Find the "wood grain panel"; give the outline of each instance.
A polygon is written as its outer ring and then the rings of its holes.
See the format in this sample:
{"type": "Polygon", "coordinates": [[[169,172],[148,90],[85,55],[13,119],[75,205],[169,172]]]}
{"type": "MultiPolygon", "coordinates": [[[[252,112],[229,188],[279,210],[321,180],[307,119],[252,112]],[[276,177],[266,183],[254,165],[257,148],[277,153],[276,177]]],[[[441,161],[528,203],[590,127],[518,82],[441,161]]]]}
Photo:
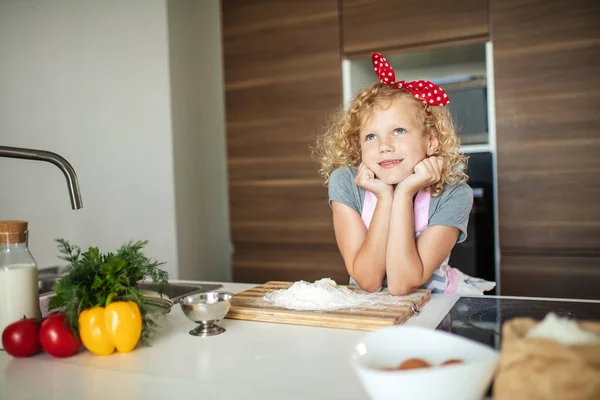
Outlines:
{"type": "Polygon", "coordinates": [[[496,108],[502,112],[497,117],[497,130],[503,134],[502,140],[507,142],[524,140],[521,129],[529,129],[526,139],[582,139],[597,138],[597,132],[594,128],[600,123],[600,116],[596,111],[600,105],[600,76],[594,72],[600,60],[600,38],[596,41],[587,43],[585,47],[576,47],[562,50],[549,48],[546,53],[514,56],[510,53],[505,53],[495,50],[496,108]]]}
{"type": "Polygon", "coordinates": [[[339,45],[337,0],[284,2],[269,0],[222,0],[222,9],[229,179],[230,219],[235,251],[233,259],[235,281],[257,282],[277,279],[294,280],[307,274],[321,277],[330,270],[346,273],[334,240],[330,209],[327,202],[327,190],[317,172],[319,167],[311,158],[311,149],[316,133],[329,113],[342,103],[341,55],[339,45]],[[326,245],[318,257],[336,259],[337,263],[331,267],[310,259],[315,253],[313,243],[326,245]],[[248,245],[262,245],[261,251],[248,251],[248,245]]]}
{"type": "Polygon", "coordinates": [[[487,37],[489,33],[487,1],[477,0],[458,0],[454,1],[438,0],[428,0],[426,7],[422,2],[407,0],[342,0],[342,28],[343,50],[345,54],[367,53],[371,51],[377,51],[405,47],[418,47],[436,42],[450,42],[457,40],[474,37],[487,37]]]}
{"type": "Polygon", "coordinates": [[[498,165],[499,219],[501,254],[501,293],[547,296],[568,296],[580,293],[592,294],[586,279],[594,281],[600,272],[598,260],[600,245],[600,182],[600,162],[597,156],[600,151],[600,116],[597,110],[600,103],[600,79],[596,71],[600,56],[600,3],[593,1],[493,0],[489,3],[494,57],[498,165]]]}
{"type": "MultiPolygon", "coordinates": [[[[302,156],[287,157],[283,156],[275,157],[245,157],[231,158],[229,165],[229,177],[232,181],[232,184],[242,183],[248,180],[276,180],[289,179],[310,180],[323,187],[324,180],[316,174],[320,167],[318,163],[307,158],[306,154],[302,156]]],[[[297,145],[301,148],[306,146],[297,145]]]]}
{"type": "Polygon", "coordinates": [[[230,191],[231,217],[232,221],[261,221],[314,220],[331,219],[331,211],[328,204],[327,189],[317,182],[301,185],[292,180],[288,185],[271,185],[260,183],[256,186],[231,184],[230,191]]]}
{"type": "MultiPolygon", "coordinates": [[[[292,118],[296,121],[304,121],[304,135],[312,134],[321,124],[329,110],[341,103],[342,95],[340,91],[341,81],[335,76],[329,73],[325,75],[314,74],[310,79],[306,79],[299,82],[288,82],[238,89],[227,89],[226,108],[228,112],[227,121],[234,124],[281,117],[292,118]]],[[[281,131],[285,130],[287,123],[280,126],[281,131]]]]}
{"type": "Polygon", "coordinates": [[[499,211],[501,216],[500,231],[503,246],[533,248],[578,248],[599,247],[600,235],[600,207],[597,206],[600,199],[600,168],[582,170],[578,168],[573,169],[541,171],[535,172],[525,171],[521,173],[499,174],[499,211]],[[581,229],[581,236],[575,233],[581,229]]]}
{"type": "Polygon", "coordinates": [[[546,217],[542,216],[544,220],[540,221],[531,221],[531,218],[523,221],[506,221],[500,228],[500,236],[502,240],[502,251],[512,250],[525,252],[533,250],[546,255],[553,254],[565,256],[587,254],[599,254],[598,240],[598,233],[600,229],[600,224],[596,221],[573,221],[569,220],[559,221],[553,218],[545,221],[546,217]]]}
{"type": "Polygon", "coordinates": [[[331,218],[318,220],[297,220],[291,219],[276,221],[236,221],[231,224],[231,229],[232,237],[236,238],[239,242],[250,243],[292,243],[308,245],[313,244],[335,244],[336,242],[331,218]]]}
{"type": "MultiPolygon", "coordinates": [[[[283,266],[287,265],[296,268],[314,268],[319,266],[325,271],[335,271],[339,269],[340,254],[332,251],[336,247],[336,243],[326,244],[311,244],[305,245],[304,243],[292,244],[262,243],[252,243],[240,242],[235,248],[239,267],[248,266],[256,260],[260,260],[253,265],[260,265],[266,267],[283,266]],[[310,253],[305,250],[310,248],[310,253]]],[[[344,267],[343,272],[347,272],[344,267]]]]}
{"type": "Polygon", "coordinates": [[[338,269],[331,271],[323,270],[321,266],[313,267],[304,266],[300,267],[291,267],[287,264],[285,267],[275,266],[269,267],[244,265],[239,267],[234,260],[233,271],[233,278],[235,282],[260,283],[267,281],[269,279],[283,279],[287,281],[294,281],[303,280],[313,282],[324,277],[329,277],[337,282],[345,283],[349,283],[349,276],[344,270],[338,269]]]}
{"type": "MultiPolygon", "coordinates": [[[[278,0],[221,0],[222,11],[223,33],[225,35],[253,33],[257,31],[265,30],[274,31],[285,34],[290,32],[284,28],[288,26],[305,26],[305,22],[321,19],[325,14],[329,20],[332,14],[337,14],[337,1],[325,0],[316,1],[312,0],[295,0],[292,4],[278,0]]],[[[337,26],[337,15],[333,23],[337,26]]]]}
{"type": "Polygon", "coordinates": [[[339,66],[334,63],[340,63],[337,0],[326,0],[318,2],[307,0],[296,2],[279,2],[275,7],[272,1],[259,0],[249,4],[244,1],[241,7],[238,0],[224,0],[222,5],[223,19],[223,40],[226,45],[224,56],[224,65],[227,89],[239,86],[286,82],[308,81],[317,74],[325,74],[334,78],[339,77],[339,66]],[[253,20],[249,19],[247,15],[253,15],[253,20]]]}
{"type": "MultiPolygon", "coordinates": [[[[378,299],[378,304],[362,304],[350,309],[341,309],[324,311],[304,310],[295,310],[275,306],[265,300],[264,296],[273,291],[288,289],[294,282],[280,282],[272,281],[234,295],[231,301],[231,308],[225,318],[277,323],[333,328],[372,331],[386,326],[403,324],[425,305],[431,297],[430,291],[424,290],[419,290],[406,296],[392,296],[386,293],[371,294],[378,299]]],[[[350,291],[357,293],[366,293],[357,288],[346,286],[350,291]]]]}
{"type": "Polygon", "coordinates": [[[264,282],[264,278],[270,276],[283,277],[287,280],[295,281],[300,280],[313,281],[328,277],[334,279],[337,283],[344,284],[349,281],[349,276],[346,271],[343,261],[335,243],[325,244],[301,243],[250,243],[238,240],[234,250],[235,258],[233,263],[235,279],[240,281],[256,283],[264,282]]]}
{"type": "MultiPolygon", "coordinates": [[[[262,121],[255,118],[252,122],[230,123],[228,129],[228,154],[230,158],[239,159],[247,158],[249,154],[253,157],[267,158],[274,157],[300,157],[304,160],[311,150],[309,146],[314,144],[317,131],[319,127],[318,123],[311,129],[307,129],[305,120],[299,119],[289,119],[275,120],[269,117],[262,121]]],[[[317,120],[324,119],[325,113],[321,111],[313,113],[317,120]]]]}
{"type": "MultiPolygon", "coordinates": [[[[600,6],[596,0],[575,0],[566,2],[561,0],[490,0],[490,15],[492,26],[492,38],[495,44],[497,40],[501,40],[501,48],[494,47],[494,54],[519,54],[527,56],[534,55],[539,51],[545,53],[552,50],[562,50],[577,47],[589,41],[597,41],[598,23],[598,10],[600,6]]],[[[538,72],[544,69],[540,68],[538,72]]]]}
{"type": "Polygon", "coordinates": [[[600,285],[600,256],[594,257],[585,257],[569,256],[565,257],[553,256],[542,256],[504,255],[502,260],[501,279],[501,291],[503,295],[520,296],[528,296],[593,299],[600,299],[600,293],[598,289],[600,285]]]}
{"type": "Polygon", "coordinates": [[[525,2],[515,1],[492,1],[492,15],[495,71],[500,227],[502,246],[543,247],[600,247],[600,212],[597,205],[600,201],[600,163],[596,155],[600,150],[600,114],[596,111],[600,95],[600,78],[596,72],[596,66],[600,58],[600,30],[597,23],[600,9],[597,2],[577,1],[569,4],[555,1],[530,0],[525,2]],[[538,236],[543,230],[533,227],[545,226],[548,233],[538,236]],[[579,228],[583,234],[574,234],[579,228]],[[533,226],[529,232],[526,225],[533,226]]]}
{"type": "MultiPolygon", "coordinates": [[[[534,138],[510,141],[502,138],[503,146],[499,150],[500,158],[511,161],[502,165],[502,174],[506,176],[506,179],[510,179],[511,175],[526,172],[533,174],[552,174],[556,172],[586,169],[600,169],[600,157],[590,157],[590,148],[598,148],[600,144],[600,134],[591,132],[589,133],[596,136],[589,139],[579,139],[564,135],[560,138],[549,140],[539,140],[535,138],[535,133],[531,133],[534,138]]],[[[587,126],[583,128],[591,128],[587,126]]]]}
{"type": "MultiPolygon", "coordinates": [[[[496,108],[504,113],[497,121],[497,130],[503,133],[502,141],[509,145],[513,142],[520,142],[526,140],[537,140],[544,146],[544,140],[591,139],[597,138],[597,131],[593,130],[600,120],[599,114],[591,112],[600,105],[600,91],[589,90],[576,92],[568,88],[564,88],[557,92],[551,92],[551,86],[544,82],[546,93],[541,93],[545,90],[540,87],[536,88],[538,94],[531,97],[518,94],[519,84],[515,83],[514,93],[510,92],[511,88],[507,86],[497,94],[496,108]],[[519,135],[523,129],[527,129],[529,134],[525,137],[519,135]]],[[[521,85],[527,83],[521,81],[521,85]]]]}

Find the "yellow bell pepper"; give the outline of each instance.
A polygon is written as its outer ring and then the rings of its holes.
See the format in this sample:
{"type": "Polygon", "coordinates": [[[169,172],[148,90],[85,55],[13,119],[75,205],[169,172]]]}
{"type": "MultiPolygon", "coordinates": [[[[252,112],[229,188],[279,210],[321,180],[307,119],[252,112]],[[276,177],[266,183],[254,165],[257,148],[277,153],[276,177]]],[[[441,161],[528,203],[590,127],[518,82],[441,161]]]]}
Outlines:
{"type": "Polygon", "coordinates": [[[119,301],[108,304],[106,307],[96,307],[82,311],[79,316],[79,334],[83,344],[90,352],[100,355],[107,355],[112,354],[116,350],[121,353],[126,353],[132,351],[136,346],[140,338],[142,330],[142,318],[139,308],[135,302],[129,301],[119,301]]]}

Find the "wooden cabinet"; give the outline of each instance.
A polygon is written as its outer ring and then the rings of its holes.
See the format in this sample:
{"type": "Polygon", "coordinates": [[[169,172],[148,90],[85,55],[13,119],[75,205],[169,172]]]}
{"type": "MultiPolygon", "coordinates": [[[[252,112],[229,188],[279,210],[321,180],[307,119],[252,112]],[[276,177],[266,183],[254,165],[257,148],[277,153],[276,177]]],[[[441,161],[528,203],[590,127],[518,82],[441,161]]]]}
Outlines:
{"type": "Polygon", "coordinates": [[[344,54],[352,54],[406,47],[422,47],[434,44],[438,45],[445,42],[479,40],[488,37],[488,2],[483,0],[431,0],[426,2],[410,0],[341,0],[343,50],[344,54]]]}
{"type": "Polygon", "coordinates": [[[226,100],[226,116],[231,230],[234,247],[233,264],[234,281],[263,282],[267,280],[312,280],[329,277],[346,284],[348,277],[334,238],[331,211],[327,202],[327,189],[317,172],[319,167],[311,158],[311,149],[317,129],[322,125],[327,114],[342,103],[342,83],[337,0],[303,1],[253,0],[222,0],[222,15],[226,100]]]}
{"type": "Polygon", "coordinates": [[[599,299],[600,269],[600,257],[584,253],[560,254],[556,253],[534,254],[529,250],[514,254],[508,251],[503,252],[501,267],[501,295],[510,295],[540,297],[565,298],[599,299]]]}
{"type": "Polygon", "coordinates": [[[495,75],[501,265],[501,293],[505,295],[526,295],[600,298],[600,156],[600,90],[600,75],[598,71],[600,58],[600,2],[592,0],[561,1],[533,0],[491,0],[490,7],[495,75]]]}

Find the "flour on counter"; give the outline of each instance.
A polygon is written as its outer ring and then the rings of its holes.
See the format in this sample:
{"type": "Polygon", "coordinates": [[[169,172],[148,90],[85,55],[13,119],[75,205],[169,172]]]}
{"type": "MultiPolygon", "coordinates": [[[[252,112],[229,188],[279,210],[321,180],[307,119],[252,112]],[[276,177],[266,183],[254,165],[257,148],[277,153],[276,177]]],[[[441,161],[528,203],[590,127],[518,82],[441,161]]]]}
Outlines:
{"type": "Polygon", "coordinates": [[[278,290],[268,293],[263,297],[266,301],[276,306],[298,310],[321,310],[321,311],[345,308],[351,308],[363,305],[399,305],[407,302],[407,298],[391,296],[386,292],[375,293],[361,292],[356,292],[342,286],[338,286],[335,281],[329,278],[324,278],[311,283],[304,281],[297,281],[290,288],[278,290]]]}

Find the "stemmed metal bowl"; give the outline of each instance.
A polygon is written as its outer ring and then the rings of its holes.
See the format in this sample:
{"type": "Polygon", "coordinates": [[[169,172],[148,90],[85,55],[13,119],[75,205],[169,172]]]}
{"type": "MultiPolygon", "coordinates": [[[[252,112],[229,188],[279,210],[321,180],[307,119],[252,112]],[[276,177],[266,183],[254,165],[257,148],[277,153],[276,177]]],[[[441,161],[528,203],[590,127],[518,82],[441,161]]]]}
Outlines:
{"type": "Polygon", "coordinates": [[[233,293],[224,291],[210,291],[203,293],[195,294],[184,297],[179,300],[182,311],[189,320],[200,325],[189,332],[191,335],[204,337],[217,335],[225,332],[225,329],[215,324],[225,317],[229,311],[231,305],[229,300],[233,297],[233,293]]]}

